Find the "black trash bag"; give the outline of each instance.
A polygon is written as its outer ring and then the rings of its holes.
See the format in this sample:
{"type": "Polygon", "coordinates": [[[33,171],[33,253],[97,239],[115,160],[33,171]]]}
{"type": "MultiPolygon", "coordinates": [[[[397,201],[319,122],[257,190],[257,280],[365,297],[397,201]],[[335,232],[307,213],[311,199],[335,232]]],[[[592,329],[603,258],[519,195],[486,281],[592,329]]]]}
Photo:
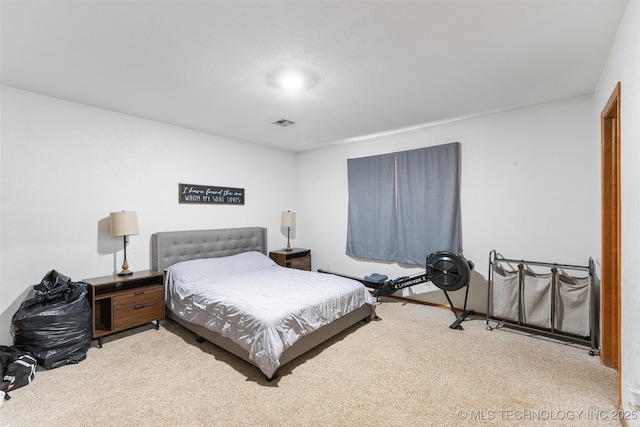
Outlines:
{"type": "Polygon", "coordinates": [[[23,350],[21,350],[14,346],[6,346],[0,345],[0,392],[4,392],[4,400],[10,400],[9,392],[29,384],[34,378],[36,371],[36,367],[37,361],[33,357],[23,350]]]}
{"type": "Polygon", "coordinates": [[[44,277],[38,285],[34,285],[33,287],[35,291],[35,298],[41,301],[53,301],[62,298],[68,300],[67,294],[73,291],[73,283],[70,278],[54,270],[52,270],[44,277]]]}
{"type": "Polygon", "coordinates": [[[42,280],[40,284],[34,286],[35,296],[24,301],[14,315],[12,320],[11,331],[15,346],[28,352],[34,356],[40,365],[47,369],[51,369],[67,364],[75,364],[85,359],[92,340],[92,329],[91,325],[92,317],[91,306],[88,297],[89,284],[82,282],[72,282],[70,278],[52,270],[42,280]]]}

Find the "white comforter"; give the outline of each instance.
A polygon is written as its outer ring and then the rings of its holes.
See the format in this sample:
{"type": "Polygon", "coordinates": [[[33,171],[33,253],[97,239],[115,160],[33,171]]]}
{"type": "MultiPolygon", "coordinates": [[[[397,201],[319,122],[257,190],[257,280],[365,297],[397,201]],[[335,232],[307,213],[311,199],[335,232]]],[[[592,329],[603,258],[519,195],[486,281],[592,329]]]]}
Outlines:
{"type": "Polygon", "coordinates": [[[167,270],[166,303],[172,312],[183,319],[203,326],[230,339],[249,352],[249,357],[270,378],[280,366],[280,357],[285,350],[303,336],[366,304],[375,305],[375,300],[360,282],[329,274],[311,272],[281,267],[265,255],[256,251],[226,257],[187,261],[173,265],[167,270]]]}

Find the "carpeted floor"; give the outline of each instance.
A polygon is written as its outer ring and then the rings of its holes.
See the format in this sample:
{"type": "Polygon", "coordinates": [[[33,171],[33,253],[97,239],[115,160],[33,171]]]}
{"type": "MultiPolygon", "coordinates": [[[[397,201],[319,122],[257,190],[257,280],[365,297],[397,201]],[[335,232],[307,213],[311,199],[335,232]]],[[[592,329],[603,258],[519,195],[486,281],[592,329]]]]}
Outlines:
{"type": "Polygon", "coordinates": [[[376,308],[381,321],[359,324],[280,369],[278,379],[268,384],[258,369],[208,343],[198,344],[192,334],[169,320],[164,320],[157,332],[151,324],[106,338],[102,350],[93,345],[84,361],[50,370],[39,370],[32,384],[14,391],[0,410],[1,426],[340,426],[596,426],[621,425],[615,418],[617,393],[616,372],[601,365],[599,357],[589,356],[587,347],[560,343],[503,329],[488,331],[484,319],[471,317],[463,323],[463,332],[447,327],[455,320],[450,310],[395,301],[384,301],[376,308]]]}

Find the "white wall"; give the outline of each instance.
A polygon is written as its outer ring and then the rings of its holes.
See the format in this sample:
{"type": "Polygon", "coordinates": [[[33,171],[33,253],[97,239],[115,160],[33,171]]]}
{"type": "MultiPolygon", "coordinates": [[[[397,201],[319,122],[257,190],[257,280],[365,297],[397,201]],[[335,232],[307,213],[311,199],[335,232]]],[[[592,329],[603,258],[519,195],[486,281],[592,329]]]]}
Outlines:
{"type": "MultiPolygon", "coordinates": [[[[461,143],[462,163],[461,197],[464,255],[475,263],[476,267],[470,288],[470,308],[486,313],[486,282],[489,252],[494,248],[508,258],[586,265],[590,256],[596,256],[599,225],[593,207],[598,204],[599,168],[598,148],[593,139],[592,97],[582,97],[565,101],[434,126],[345,145],[338,145],[299,154],[298,227],[301,245],[310,247],[313,254],[313,266],[360,277],[375,272],[386,274],[391,278],[417,273],[425,270],[403,268],[395,264],[383,264],[353,259],[345,255],[348,199],[347,182],[347,159],[441,144],[457,141],[461,143]]],[[[447,302],[443,293],[433,286],[420,285],[403,290],[404,296],[439,303],[447,302]]],[[[455,293],[454,302],[459,306],[464,296],[464,289],[455,293]]]]}
{"type": "Polygon", "coordinates": [[[2,127],[1,131],[0,288],[0,344],[11,345],[9,330],[12,316],[29,291],[53,268],[75,280],[111,274],[122,266],[123,240],[109,236],[108,215],[111,211],[134,210],[138,212],[140,234],[130,237],[127,255],[131,270],[150,269],[150,235],[157,231],[254,226],[268,227],[270,249],[280,248],[287,241],[280,228],[280,211],[288,209],[294,210],[295,192],[288,185],[296,167],[293,153],[212,135],[99,109],[2,86],[1,93],[2,127]],[[178,204],[178,183],[202,184],[245,188],[245,206],[178,204]]]}
{"type": "MultiPolygon", "coordinates": [[[[640,210],[640,194],[637,189],[640,178],[640,33],[640,2],[632,0],[629,4],[596,91],[594,103],[593,120],[599,120],[601,113],[617,82],[621,82],[621,179],[622,227],[621,328],[621,359],[622,405],[625,410],[629,410],[629,389],[635,385],[640,385],[640,341],[638,331],[640,324],[640,283],[637,265],[640,258],[640,218],[637,214],[640,210]]],[[[628,419],[628,425],[640,426],[640,419],[628,419]]],[[[593,137],[599,141],[599,128],[593,137]]]]}

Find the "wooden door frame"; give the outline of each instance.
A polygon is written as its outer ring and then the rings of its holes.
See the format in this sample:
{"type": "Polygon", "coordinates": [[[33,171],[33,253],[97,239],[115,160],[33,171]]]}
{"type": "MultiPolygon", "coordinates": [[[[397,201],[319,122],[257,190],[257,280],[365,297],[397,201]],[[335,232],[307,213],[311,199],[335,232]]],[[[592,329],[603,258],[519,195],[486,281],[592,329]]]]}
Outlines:
{"type": "Polygon", "coordinates": [[[602,262],[601,287],[601,315],[602,319],[601,348],[601,359],[603,364],[618,369],[618,402],[621,403],[621,248],[621,185],[620,152],[621,143],[620,128],[620,98],[621,86],[619,81],[601,113],[601,231],[602,235],[601,258],[602,262]]]}

